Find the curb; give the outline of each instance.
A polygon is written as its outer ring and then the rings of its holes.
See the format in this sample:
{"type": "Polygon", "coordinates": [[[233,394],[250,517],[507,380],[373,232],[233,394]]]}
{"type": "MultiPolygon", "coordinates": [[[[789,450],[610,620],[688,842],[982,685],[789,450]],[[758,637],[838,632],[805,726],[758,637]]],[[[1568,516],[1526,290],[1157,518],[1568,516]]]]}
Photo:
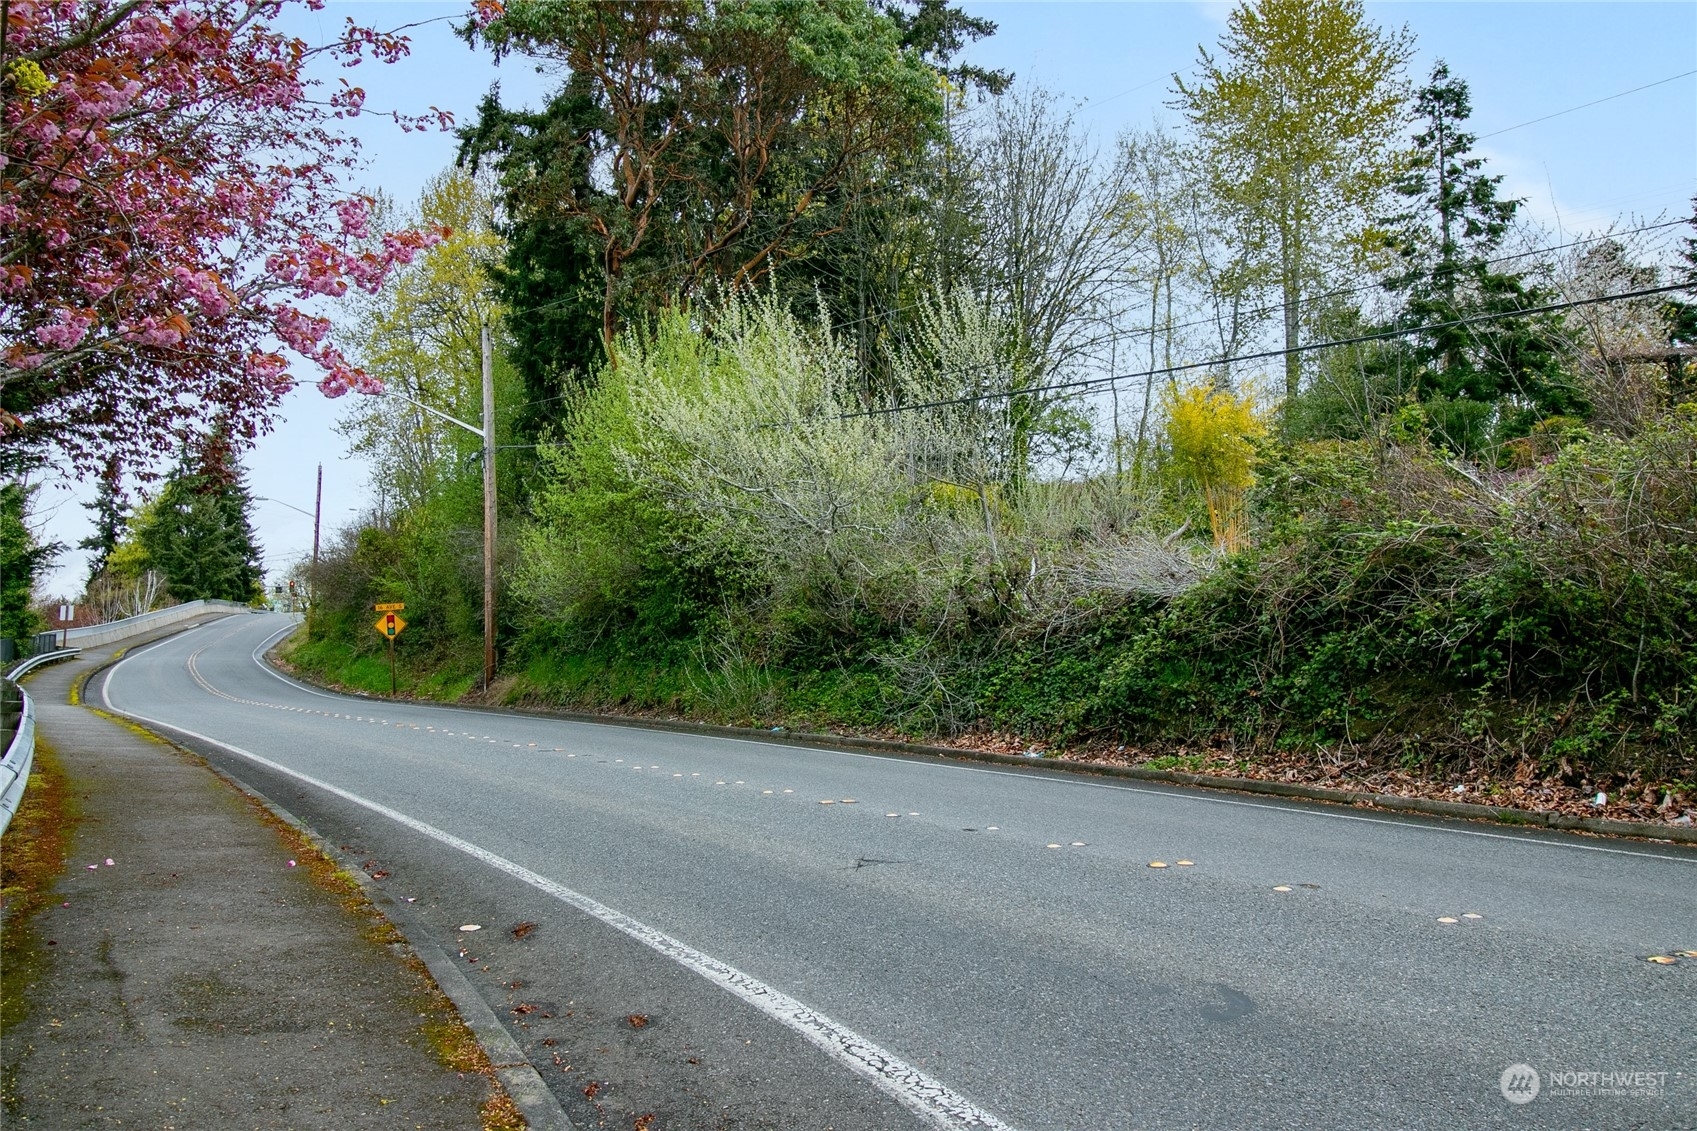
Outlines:
{"type": "Polygon", "coordinates": [[[525,1118],[529,1131],[578,1131],[531,1062],[485,1000],[456,965],[435,943],[422,944],[416,940],[427,937],[425,930],[407,908],[390,897],[351,858],[326,841],[291,812],[261,792],[208,764],[209,770],[255,800],[297,832],[356,881],[367,899],[401,931],[407,949],[421,961],[485,1052],[500,1083],[525,1118]]]}
{"type": "MultiPolygon", "coordinates": [[[[142,727],[169,745],[190,751],[210,772],[259,803],[295,830],[358,883],[365,897],[399,929],[408,950],[419,959],[489,1058],[497,1078],[525,1119],[530,1131],[577,1131],[557,1099],[485,1000],[439,947],[418,941],[426,937],[421,925],[404,906],[391,899],[357,865],[288,810],[259,791],[212,766],[204,756],[170,736],[142,727]]],[[[78,701],[93,678],[117,664],[130,649],[122,648],[72,681],[71,692],[78,701]]],[[[155,639],[178,635],[171,631],[155,639]]],[[[195,626],[183,625],[179,632],[195,626]]]]}
{"type": "Polygon", "coordinates": [[[1035,770],[1118,778],[1387,811],[1488,822],[1519,827],[1697,845],[1697,827],[1678,827],[1605,818],[1574,817],[1557,813],[1366,792],[1228,776],[1073,762],[1062,759],[1036,758],[888,740],[806,732],[777,731],[694,722],[536,708],[458,703],[419,699],[393,699],[337,688],[295,672],[278,671],[281,675],[335,694],[358,699],[516,715],[763,742],[779,745],[876,752],[899,757],[978,762],[1035,770]]]}
{"type": "Polygon", "coordinates": [[[1697,844],[1697,827],[1685,828],[1603,818],[1579,818],[1556,813],[1345,790],[1257,779],[1075,762],[876,739],[805,732],[771,731],[668,720],[648,720],[580,712],[559,712],[521,708],[504,708],[509,712],[576,721],[691,733],[816,748],[862,750],[913,758],[980,762],[1033,770],[1049,770],[1081,775],[1109,777],[1393,811],[1619,837],[1644,838],[1683,844],[1697,844]]]}

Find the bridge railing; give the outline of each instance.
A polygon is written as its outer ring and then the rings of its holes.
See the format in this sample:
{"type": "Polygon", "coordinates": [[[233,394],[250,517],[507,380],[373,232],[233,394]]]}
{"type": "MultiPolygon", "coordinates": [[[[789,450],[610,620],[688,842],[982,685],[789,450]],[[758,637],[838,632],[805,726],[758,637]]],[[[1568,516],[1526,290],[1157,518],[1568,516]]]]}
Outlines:
{"type": "Polygon", "coordinates": [[[237,612],[249,608],[244,603],[219,600],[197,600],[115,621],[71,629],[61,634],[61,638],[68,647],[89,647],[109,643],[159,627],[180,622],[208,612],[223,610],[237,612]]]}

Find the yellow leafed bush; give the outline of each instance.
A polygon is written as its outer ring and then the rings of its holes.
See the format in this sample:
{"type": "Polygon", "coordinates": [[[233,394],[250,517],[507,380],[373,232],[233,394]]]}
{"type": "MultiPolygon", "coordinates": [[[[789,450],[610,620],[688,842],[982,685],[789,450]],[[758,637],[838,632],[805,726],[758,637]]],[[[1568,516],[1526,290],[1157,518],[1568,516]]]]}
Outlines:
{"type": "Polygon", "coordinates": [[[1230,553],[1242,547],[1243,535],[1244,491],[1253,484],[1258,441],[1267,435],[1265,419],[1250,395],[1238,396],[1211,383],[1184,389],[1171,387],[1163,394],[1168,448],[1174,472],[1200,489],[1207,504],[1212,532],[1217,547],[1230,553]]]}

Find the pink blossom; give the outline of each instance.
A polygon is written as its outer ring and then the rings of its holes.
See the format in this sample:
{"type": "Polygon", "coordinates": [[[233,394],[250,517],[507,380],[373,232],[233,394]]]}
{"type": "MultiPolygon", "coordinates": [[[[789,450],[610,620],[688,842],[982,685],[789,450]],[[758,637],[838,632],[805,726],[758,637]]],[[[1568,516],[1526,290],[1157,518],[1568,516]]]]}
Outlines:
{"type": "Polygon", "coordinates": [[[151,15],[144,15],[131,19],[117,41],[126,50],[144,58],[155,56],[167,46],[169,37],[161,22],[151,15]]]}
{"type": "Polygon", "coordinates": [[[82,342],[94,320],[94,312],[75,310],[61,310],[56,312],[54,321],[35,330],[35,337],[42,345],[61,350],[73,349],[82,342]]]}
{"type": "Polygon", "coordinates": [[[343,235],[356,239],[368,238],[369,202],[366,198],[356,197],[335,203],[335,208],[343,235]]]}
{"type": "MultiPolygon", "coordinates": [[[[280,350],[286,346],[326,373],[325,390],[334,394],[371,385],[331,344],[331,324],[298,310],[304,297],[379,289],[387,275],[433,241],[428,233],[403,233],[381,242],[366,201],[339,187],[356,162],[357,142],[336,132],[334,120],[363,110],[365,94],[350,82],[327,86],[307,78],[305,44],[275,25],[289,2],[316,8],[321,0],[12,0],[7,6],[7,53],[50,60],[55,86],[36,99],[9,101],[0,133],[0,169],[13,170],[0,209],[5,243],[33,249],[24,261],[0,265],[0,336],[9,366],[51,366],[64,397],[28,420],[75,458],[113,446],[156,450],[183,426],[198,427],[213,408],[249,434],[291,382],[280,350]],[[102,351],[98,366],[80,360],[97,334],[102,351]],[[124,13],[108,27],[90,21],[92,11],[124,13]]],[[[331,51],[342,61],[398,58],[408,50],[405,37],[349,25],[331,51]]]]}

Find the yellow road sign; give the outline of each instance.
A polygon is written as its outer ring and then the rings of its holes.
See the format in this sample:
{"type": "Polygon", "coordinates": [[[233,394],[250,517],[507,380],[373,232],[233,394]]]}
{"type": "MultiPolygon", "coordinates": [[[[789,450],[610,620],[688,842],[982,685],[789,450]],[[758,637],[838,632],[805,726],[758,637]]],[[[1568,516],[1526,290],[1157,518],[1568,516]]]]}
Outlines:
{"type": "Polygon", "coordinates": [[[393,612],[388,612],[377,618],[374,626],[380,634],[392,639],[397,636],[407,626],[405,620],[393,612]]]}
{"type": "Polygon", "coordinates": [[[376,612],[383,613],[398,612],[404,610],[405,606],[404,602],[394,602],[392,603],[381,603],[374,606],[376,612]]]}

